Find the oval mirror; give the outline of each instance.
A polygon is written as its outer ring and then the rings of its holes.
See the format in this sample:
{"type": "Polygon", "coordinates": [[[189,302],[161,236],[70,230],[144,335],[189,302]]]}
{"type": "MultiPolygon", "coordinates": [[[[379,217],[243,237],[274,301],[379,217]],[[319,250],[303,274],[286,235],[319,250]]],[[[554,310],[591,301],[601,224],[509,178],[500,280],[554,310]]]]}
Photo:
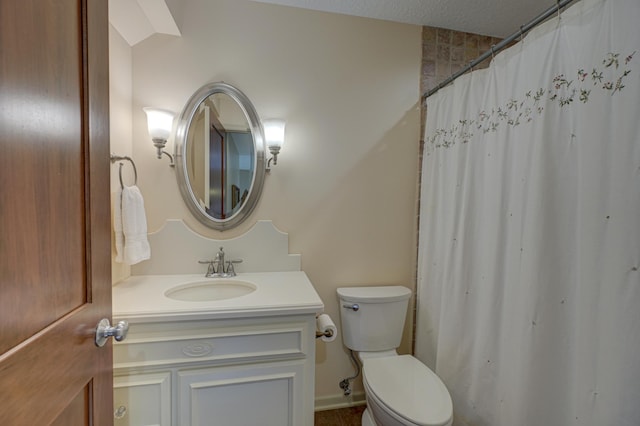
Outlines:
{"type": "Polygon", "coordinates": [[[265,146],[262,128],[257,114],[249,99],[238,89],[226,83],[218,82],[205,85],[193,94],[186,104],[179,118],[176,136],[176,161],[178,182],[183,199],[196,218],[205,225],[218,230],[228,229],[240,223],[247,218],[256,205],[261,194],[265,172],[265,146]]]}

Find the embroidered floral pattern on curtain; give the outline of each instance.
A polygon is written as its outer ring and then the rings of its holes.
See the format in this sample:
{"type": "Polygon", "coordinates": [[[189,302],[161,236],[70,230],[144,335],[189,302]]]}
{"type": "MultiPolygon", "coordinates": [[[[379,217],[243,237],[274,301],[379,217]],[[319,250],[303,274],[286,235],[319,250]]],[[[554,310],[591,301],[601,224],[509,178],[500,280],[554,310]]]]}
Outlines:
{"type": "Polygon", "coordinates": [[[576,80],[567,80],[564,73],[554,77],[549,89],[540,88],[534,91],[529,90],[519,99],[511,99],[505,104],[496,108],[492,108],[490,112],[482,110],[472,119],[468,118],[460,119],[458,123],[448,128],[437,128],[427,140],[427,156],[434,148],[449,147],[457,142],[466,143],[470,141],[476,130],[485,133],[497,131],[503,123],[509,126],[517,126],[524,122],[531,122],[537,114],[542,114],[544,110],[541,101],[544,95],[548,95],[549,100],[555,102],[561,108],[572,103],[577,96],[581,103],[588,103],[593,85],[614,95],[625,87],[624,80],[631,72],[629,65],[636,53],[635,51],[625,57],[623,70],[618,74],[620,53],[608,53],[602,64],[604,68],[593,67],[591,73],[587,73],[582,68],[577,71],[576,80]]]}
{"type": "Polygon", "coordinates": [[[439,374],[454,398],[454,426],[640,426],[640,136],[640,2],[636,0],[581,0],[553,19],[533,30],[522,42],[496,56],[490,68],[465,75],[427,100],[427,119],[422,173],[416,341],[416,355],[439,374]]]}

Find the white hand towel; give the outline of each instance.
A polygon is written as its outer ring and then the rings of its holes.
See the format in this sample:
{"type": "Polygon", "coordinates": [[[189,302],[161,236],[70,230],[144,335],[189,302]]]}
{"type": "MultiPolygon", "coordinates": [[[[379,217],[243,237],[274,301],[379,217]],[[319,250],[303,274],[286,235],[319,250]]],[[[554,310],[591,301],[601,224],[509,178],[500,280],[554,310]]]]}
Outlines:
{"type": "Polygon", "coordinates": [[[122,189],[121,204],[121,212],[122,228],[124,239],[123,259],[125,263],[132,265],[150,258],[150,247],[147,238],[147,225],[144,207],[144,201],[141,193],[137,186],[132,186],[122,189]]]}
{"type": "Polygon", "coordinates": [[[114,227],[115,241],[116,255],[115,262],[122,263],[124,259],[123,257],[124,249],[124,237],[122,223],[122,189],[119,187],[114,196],[114,227]]]}

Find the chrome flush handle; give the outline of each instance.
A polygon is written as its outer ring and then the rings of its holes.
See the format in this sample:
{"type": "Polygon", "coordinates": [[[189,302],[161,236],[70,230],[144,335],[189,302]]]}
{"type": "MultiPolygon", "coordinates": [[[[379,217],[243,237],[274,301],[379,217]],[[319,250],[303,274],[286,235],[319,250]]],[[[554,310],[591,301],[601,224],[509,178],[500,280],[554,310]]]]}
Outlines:
{"type": "Polygon", "coordinates": [[[354,310],[352,311],[357,312],[359,309],[359,305],[355,303],[353,304],[343,304],[343,307],[349,309],[354,310]]]}

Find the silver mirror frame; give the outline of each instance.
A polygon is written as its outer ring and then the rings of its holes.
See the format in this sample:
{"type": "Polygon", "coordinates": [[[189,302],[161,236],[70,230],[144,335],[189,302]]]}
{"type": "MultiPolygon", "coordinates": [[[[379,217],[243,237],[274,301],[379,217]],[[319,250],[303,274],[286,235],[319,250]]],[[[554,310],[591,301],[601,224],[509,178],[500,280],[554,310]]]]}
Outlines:
{"type": "Polygon", "coordinates": [[[206,84],[196,91],[187,102],[178,120],[175,141],[176,175],[180,191],[184,201],[191,212],[199,222],[208,227],[222,231],[233,228],[248,218],[256,206],[261,195],[266,171],[265,154],[266,146],[262,126],[258,114],[247,96],[234,86],[223,82],[216,82],[206,84]],[[225,94],[234,99],[244,113],[250,126],[253,139],[255,152],[254,161],[254,173],[248,196],[238,211],[230,217],[225,219],[217,219],[207,214],[205,210],[201,207],[190,185],[187,170],[187,135],[190,124],[202,102],[207,98],[216,93],[225,94]]]}

